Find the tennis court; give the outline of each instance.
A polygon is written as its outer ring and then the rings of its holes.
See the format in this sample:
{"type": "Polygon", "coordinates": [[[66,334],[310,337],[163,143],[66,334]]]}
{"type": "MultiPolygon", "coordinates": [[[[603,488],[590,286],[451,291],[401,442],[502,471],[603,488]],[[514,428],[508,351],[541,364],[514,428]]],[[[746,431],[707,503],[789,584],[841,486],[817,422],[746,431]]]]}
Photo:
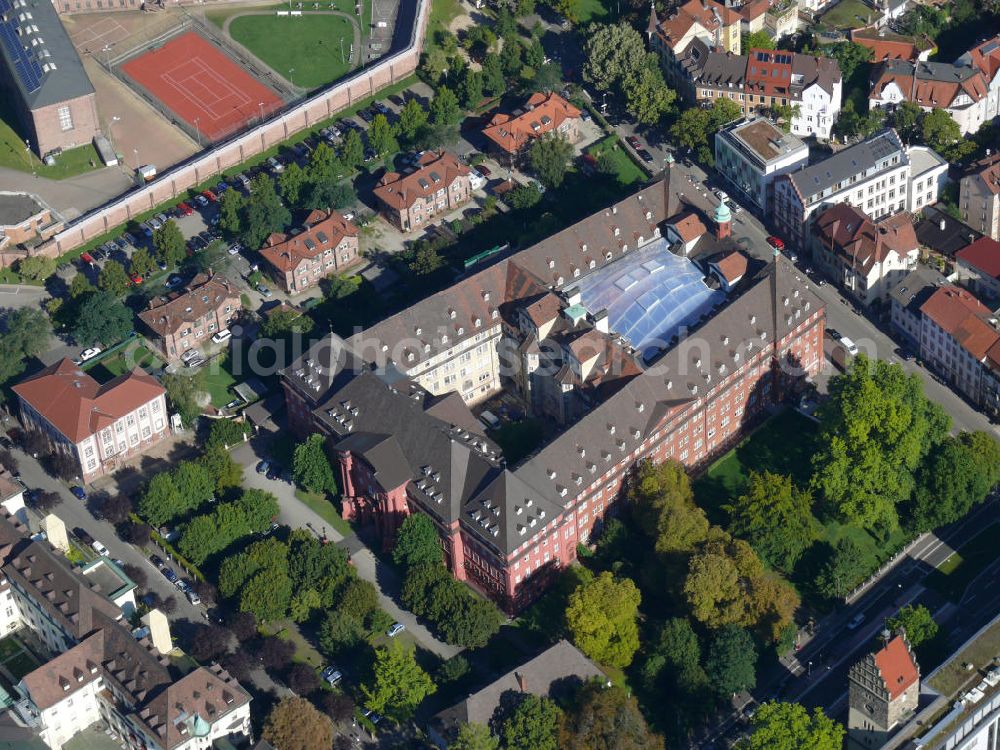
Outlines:
{"type": "Polygon", "coordinates": [[[169,41],[162,46],[130,60],[120,67],[124,73],[156,98],[179,119],[196,129],[208,140],[220,139],[280,108],[283,102],[275,92],[254,78],[219,49],[196,32],[189,31],[169,41]]]}

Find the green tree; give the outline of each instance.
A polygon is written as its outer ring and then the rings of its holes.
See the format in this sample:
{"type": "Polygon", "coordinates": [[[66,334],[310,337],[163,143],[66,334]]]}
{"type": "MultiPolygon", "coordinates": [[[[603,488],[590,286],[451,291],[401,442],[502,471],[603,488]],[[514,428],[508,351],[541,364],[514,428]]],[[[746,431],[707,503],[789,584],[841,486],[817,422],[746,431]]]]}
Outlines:
{"type": "Polygon", "coordinates": [[[338,489],[335,476],[324,446],[325,442],[324,437],[319,434],[313,434],[295,448],[293,456],[293,475],[296,482],[311,492],[323,493],[336,493],[338,489]]]}
{"type": "Polygon", "coordinates": [[[907,605],[902,608],[892,617],[888,619],[886,626],[892,632],[903,629],[911,645],[915,648],[921,644],[930,641],[937,635],[939,627],[928,609],[923,604],[915,605],[907,605]]]}
{"type": "Polygon", "coordinates": [[[436,624],[441,635],[446,642],[468,648],[483,648],[499,630],[506,619],[493,603],[464,589],[462,584],[454,581],[449,575],[448,582],[443,584],[450,587],[455,593],[454,604],[437,620],[436,624]]]}
{"type": "Polygon", "coordinates": [[[197,565],[201,565],[208,557],[223,548],[228,541],[222,531],[218,526],[216,516],[212,514],[194,516],[185,526],[180,540],[178,544],[179,551],[188,559],[197,565]]]}
{"type": "Polygon", "coordinates": [[[544,64],[546,55],[540,40],[533,37],[530,41],[524,48],[523,54],[524,58],[524,64],[536,70],[540,68],[544,64]]]}
{"type": "Polygon", "coordinates": [[[845,733],[843,726],[827,717],[821,707],[816,707],[811,715],[800,704],[775,701],[770,701],[760,706],[752,717],[753,733],[736,745],[738,750],[799,750],[805,748],[812,750],[838,750],[842,747],[845,733]]]}
{"type": "Polygon", "coordinates": [[[344,137],[341,144],[340,155],[340,160],[348,170],[353,171],[357,169],[360,165],[364,163],[364,147],[359,133],[352,128],[344,137]]]}
{"type": "Polygon", "coordinates": [[[701,663],[702,651],[698,637],[687,618],[672,618],[665,623],[656,640],[651,644],[648,657],[640,669],[640,678],[648,691],[666,690],[677,699],[683,712],[702,712],[705,704],[704,698],[709,685],[708,678],[701,663]]]}
{"type": "Polygon", "coordinates": [[[505,199],[513,209],[528,209],[538,204],[542,198],[542,193],[538,185],[531,181],[530,183],[517,186],[506,195],[505,199]]]}
{"type": "Polygon", "coordinates": [[[76,273],[72,278],[69,288],[69,294],[72,299],[78,299],[89,293],[95,291],[95,288],[84,273],[76,273]]]}
{"type": "Polygon", "coordinates": [[[243,469],[231,456],[228,452],[220,446],[206,446],[206,451],[198,460],[210,477],[214,480],[216,492],[222,492],[228,489],[241,486],[243,479],[243,469]]]}
{"type": "Polygon", "coordinates": [[[88,295],[81,301],[73,328],[73,335],[78,344],[88,346],[97,343],[109,346],[123,340],[133,328],[133,314],[114,294],[107,291],[100,291],[88,295]]]}
{"type": "Polygon", "coordinates": [[[420,131],[428,122],[428,112],[416,98],[409,98],[399,112],[399,118],[395,125],[397,137],[401,139],[404,143],[409,144],[415,139],[420,131]]]}
{"type": "Polygon", "coordinates": [[[311,616],[314,610],[319,609],[322,605],[320,594],[313,589],[305,589],[295,592],[290,600],[289,611],[289,616],[297,623],[302,623],[307,621],[311,616]]]}
{"type": "Polygon", "coordinates": [[[562,718],[562,713],[558,706],[549,698],[528,693],[523,695],[519,703],[502,723],[501,736],[506,750],[557,750],[559,726],[562,718]]]}
{"type": "Polygon", "coordinates": [[[100,272],[98,278],[98,286],[101,290],[109,293],[117,297],[124,295],[130,286],[130,279],[124,267],[118,261],[112,260],[108,260],[100,272]]]}
{"type": "Polygon", "coordinates": [[[240,592],[240,610],[254,614],[258,621],[263,623],[282,618],[287,614],[292,594],[292,583],[287,573],[281,569],[264,567],[246,581],[240,592]]]}
{"type": "Polygon", "coordinates": [[[284,750],[328,750],[333,747],[334,728],[330,719],[319,711],[308,700],[296,696],[284,698],[273,708],[268,716],[263,729],[262,738],[275,747],[284,750]]]}
{"type": "Polygon", "coordinates": [[[365,706],[396,721],[408,720],[425,697],[436,692],[436,687],[428,674],[417,664],[413,651],[405,648],[400,640],[392,640],[387,647],[376,648],[371,680],[361,685],[365,706]]]}
{"type": "Polygon", "coordinates": [[[923,142],[936,151],[942,151],[963,138],[958,124],[948,112],[940,108],[935,108],[929,112],[925,112],[921,118],[920,129],[923,142]]]}
{"type": "Polygon", "coordinates": [[[622,82],[622,90],[625,96],[627,109],[641,124],[657,125],[677,97],[675,91],[667,86],[660,67],[658,56],[654,53],[649,53],[644,64],[636,73],[625,78],[622,82]]]}
{"type": "Polygon", "coordinates": [[[272,339],[283,339],[292,335],[306,336],[314,329],[315,322],[312,318],[293,309],[282,308],[269,313],[261,326],[260,331],[264,337],[272,339]]]}
{"type": "Polygon", "coordinates": [[[856,138],[866,138],[872,135],[882,124],[882,114],[878,109],[864,113],[857,112],[852,98],[846,100],[833,130],[834,134],[845,140],[856,138]]]}
{"type": "Polygon", "coordinates": [[[171,473],[156,473],[150,480],[139,499],[138,508],[138,514],[154,527],[159,527],[181,514],[182,510],[181,501],[172,477],[171,473]]]}
{"type": "Polygon", "coordinates": [[[566,623],[575,644],[589,657],[607,665],[623,668],[630,664],[639,646],[638,623],[638,609],[641,598],[639,590],[629,578],[616,580],[610,572],[605,571],[588,583],[583,584],[570,596],[566,612],[566,623]]]}
{"type": "Polygon", "coordinates": [[[241,219],[246,203],[243,194],[237,190],[232,189],[226,191],[219,200],[219,228],[231,236],[239,235],[242,230],[242,223],[241,219]]]}
{"type": "Polygon", "coordinates": [[[714,158],[711,152],[710,137],[724,125],[740,116],[740,105],[727,98],[721,98],[714,101],[711,108],[707,109],[698,107],[685,109],[671,127],[670,132],[672,138],[680,145],[698,154],[700,159],[710,165],[714,163],[714,158]]]}
{"type": "Polygon", "coordinates": [[[401,594],[401,599],[405,607],[418,616],[426,616],[431,606],[432,594],[442,581],[450,577],[444,566],[436,563],[415,565],[406,572],[401,594]]]}
{"type": "Polygon", "coordinates": [[[594,680],[585,684],[578,693],[561,726],[560,737],[560,746],[566,748],[586,748],[590,750],[663,750],[663,739],[651,732],[641,712],[634,696],[618,685],[607,687],[600,681],[594,680]]]}
{"type": "Polygon", "coordinates": [[[378,113],[372,121],[369,131],[369,144],[379,157],[399,151],[399,146],[393,133],[393,130],[384,114],[378,113]]]}
{"type": "Polygon", "coordinates": [[[154,273],[156,269],[156,265],[154,259],[146,248],[139,248],[133,252],[130,262],[130,269],[131,273],[136,274],[145,278],[154,273]]]}
{"type": "Polygon", "coordinates": [[[568,141],[557,135],[550,134],[538,139],[530,146],[529,157],[532,170],[546,187],[555,188],[562,184],[573,154],[573,147],[568,141]]]}
{"type": "Polygon", "coordinates": [[[285,169],[278,178],[278,186],[281,197],[286,204],[292,206],[299,206],[308,186],[308,176],[307,171],[302,169],[296,162],[292,162],[285,169]]]}
{"type": "Polygon", "coordinates": [[[52,331],[50,322],[41,310],[31,307],[24,307],[10,311],[6,318],[5,332],[2,339],[25,358],[36,356],[48,348],[48,341],[52,331]]]}
{"type": "Polygon", "coordinates": [[[318,641],[321,652],[331,658],[336,658],[357,648],[363,641],[365,635],[361,625],[356,619],[337,610],[328,612],[321,628],[318,641]]]}
{"type": "Polygon", "coordinates": [[[453,126],[458,124],[463,116],[456,94],[449,88],[441,86],[437,91],[430,105],[430,121],[436,125],[453,126]]]}
{"type": "Polygon", "coordinates": [[[555,12],[562,16],[569,22],[574,24],[579,21],[581,12],[581,0],[549,0],[549,3],[555,12]]]}
{"type": "Polygon", "coordinates": [[[34,255],[23,258],[17,262],[17,272],[24,278],[33,281],[41,281],[52,275],[56,270],[56,260],[43,255],[34,255]]]}
{"type": "Polygon", "coordinates": [[[530,90],[538,92],[548,92],[557,90],[561,87],[562,81],[562,69],[559,64],[550,62],[543,65],[535,70],[535,74],[530,83],[530,90]]]}
{"type": "Polygon", "coordinates": [[[775,50],[776,44],[772,36],[766,31],[762,29],[757,31],[748,33],[742,35],[741,48],[748,52],[752,49],[775,50]]]}
{"type": "Polygon", "coordinates": [[[276,191],[274,180],[265,174],[260,174],[252,180],[252,191],[241,215],[242,231],[240,237],[242,242],[247,248],[256,249],[262,246],[267,237],[273,233],[282,231],[291,221],[291,213],[282,203],[276,191]]]}
{"type": "Polygon", "coordinates": [[[378,591],[371,582],[356,578],[352,578],[343,589],[337,609],[344,614],[353,618],[359,623],[363,623],[370,613],[378,608],[378,591]]]}
{"type": "Polygon", "coordinates": [[[749,632],[734,625],[727,625],[720,629],[714,636],[709,646],[705,664],[705,668],[711,683],[720,698],[726,698],[740,691],[753,689],[756,683],[756,669],[757,653],[755,644],[749,632]]]}
{"type": "Polygon", "coordinates": [[[183,425],[188,428],[192,428],[201,414],[202,410],[198,400],[204,377],[200,372],[192,376],[185,375],[181,373],[167,373],[162,380],[171,408],[180,415],[183,425]]]}
{"type": "Polygon", "coordinates": [[[483,72],[470,69],[466,70],[459,87],[459,92],[461,96],[462,105],[468,109],[472,109],[478,105],[484,98],[484,81],[483,72]]]}
{"type": "Polygon", "coordinates": [[[154,230],[152,239],[157,261],[173,268],[183,262],[186,254],[186,244],[181,230],[173,220],[168,220],[159,229],[154,230]]]}
{"type": "Polygon", "coordinates": [[[961,518],[976,504],[982,502],[1000,478],[1000,444],[987,433],[977,432],[946,438],[931,454],[920,470],[917,490],[906,514],[909,529],[919,532],[924,532],[961,518]]]}
{"type": "Polygon", "coordinates": [[[851,537],[842,537],[834,546],[828,559],[822,566],[815,580],[815,586],[821,594],[831,599],[845,596],[857,586],[871,571],[874,563],[860,546],[851,537]]]}
{"type": "Polygon", "coordinates": [[[411,272],[418,276],[426,276],[431,274],[443,267],[445,262],[443,258],[438,251],[437,246],[433,241],[419,240],[414,243],[413,253],[412,258],[409,263],[409,268],[411,272]]]}
{"type": "Polygon", "coordinates": [[[212,422],[205,444],[207,449],[221,448],[226,449],[244,442],[252,433],[252,428],[247,422],[228,419],[219,419],[212,422]]]}
{"type": "Polygon", "coordinates": [[[204,466],[195,461],[183,461],[172,473],[173,482],[178,494],[182,513],[197,508],[208,500],[212,496],[215,485],[213,479],[208,473],[204,466]]]}
{"type": "Polygon", "coordinates": [[[725,508],[731,515],[730,529],[733,534],[747,539],[759,555],[772,566],[786,573],[790,573],[801,555],[818,537],[819,526],[811,510],[811,494],[794,486],[790,477],[779,475],[766,471],[762,473],[752,472],[746,492],[725,508]]]}
{"type": "Polygon", "coordinates": [[[661,463],[643,462],[629,486],[627,492],[630,511],[638,527],[646,531],[655,542],[656,551],[664,555],[689,553],[708,537],[709,525],[703,511],[695,504],[689,478],[683,466],[678,461],[666,461],[661,463]]]}
{"type": "Polygon", "coordinates": [[[941,407],[925,398],[919,375],[907,375],[900,365],[869,359],[861,353],[845,374],[832,379],[829,386],[830,398],[819,412],[821,424],[820,449],[813,457],[813,485],[837,516],[871,531],[881,540],[898,527],[897,503],[909,499],[915,488],[915,473],[930,450],[942,442],[950,426],[950,420],[941,407]]]}
{"type": "Polygon", "coordinates": [[[860,65],[870,62],[874,54],[872,49],[850,41],[846,41],[830,45],[824,45],[822,54],[837,60],[844,82],[852,78],[860,65]]]}
{"type": "Polygon", "coordinates": [[[452,750],[498,750],[499,744],[499,739],[493,736],[487,726],[474,723],[463,723],[459,727],[455,740],[449,743],[448,747],[452,750]]]}
{"type": "Polygon", "coordinates": [[[620,23],[613,25],[592,24],[586,31],[586,41],[584,45],[585,62],[583,68],[583,78],[601,91],[611,91],[617,89],[624,81],[638,78],[642,69],[647,63],[647,53],[646,46],[639,33],[629,24],[620,23]]]}
{"type": "Polygon", "coordinates": [[[893,126],[905,143],[909,144],[918,136],[920,121],[924,112],[918,104],[907,101],[900,103],[892,114],[892,122],[893,126]]]}
{"type": "Polygon", "coordinates": [[[485,93],[491,96],[500,96],[506,89],[507,85],[499,56],[495,54],[489,54],[483,59],[482,69],[483,89],[485,93]]]}
{"type": "Polygon", "coordinates": [[[501,68],[504,76],[508,78],[516,78],[520,73],[525,64],[523,58],[523,48],[515,33],[503,37],[503,46],[499,56],[501,68]]]}
{"type": "Polygon", "coordinates": [[[249,488],[244,490],[235,502],[235,506],[241,511],[245,519],[246,525],[250,533],[261,533],[267,530],[278,515],[279,511],[278,499],[274,494],[261,489],[249,488]]]}
{"type": "Polygon", "coordinates": [[[489,50],[493,48],[497,41],[496,35],[491,27],[481,24],[477,24],[468,29],[465,34],[461,45],[475,58],[482,58],[489,50]]]}
{"type": "Polygon", "coordinates": [[[406,569],[416,565],[442,562],[442,553],[440,537],[436,527],[429,517],[423,513],[413,513],[408,516],[399,527],[393,552],[393,561],[398,565],[406,569]]]}

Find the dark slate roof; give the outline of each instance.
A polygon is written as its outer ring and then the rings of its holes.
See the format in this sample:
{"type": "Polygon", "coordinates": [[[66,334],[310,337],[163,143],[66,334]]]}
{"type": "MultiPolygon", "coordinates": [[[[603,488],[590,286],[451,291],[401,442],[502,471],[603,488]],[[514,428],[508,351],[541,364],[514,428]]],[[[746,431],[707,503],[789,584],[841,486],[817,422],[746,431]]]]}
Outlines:
{"type": "Polygon", "coordinates": [[[24,7],[8,10],[5,14],[16,22],[19,15],[30,12],[31,20],[20,24],[30,23],[38,28],[37,34],[31,34],[44,40],[44,47],[50,56],[43,61],[56,65],[56,69],[43,74],[40,87],[31,92],[26,88],[18,75],[13,72],[13,65],[6,47],[0,43],[0,58],[8,68],[23,100],[29,109],[36,109],[94,93],[94,88],[74,47],[52,3],[29,0],[24,7]]]}
{"type": "Polygon", "coordinates": [[[893,302],[908,310],[915,315],[919,315],[919,310],[926,300],[939,288],[947,285],[948,281],[940,272],[927,266],[919,265],[916,269],[907,274],[890,292],[890,297],[893,302]]]}
{"type": "Polygon", "coordinates": [[[951,258],[959,251],[971,244],[983,235],[946,212],[934,206],[928,206],[923,209],[923,218],[917,224],[915,229],[918,241],[922,245],[951,258]]]}
{"type": "Polygon", "coordinates": [[[878,164],[887,158],[899,154],[900,160],[895,166],[906,163],[908,158],[904,146],[893,128],[883,130],[866,140],[842,150],[820,162],[787,175],[803,198],[819,194],[854,175],[859,174],[867,170],[874,170],[878,164]]]}
{"type": "Polygon", "coordinates": [[[9,226],[18,224],[44,211],[45,207],[38,202],[35,197],[27,193],[4,192],[0,192],[0,226],[9,226]]]}

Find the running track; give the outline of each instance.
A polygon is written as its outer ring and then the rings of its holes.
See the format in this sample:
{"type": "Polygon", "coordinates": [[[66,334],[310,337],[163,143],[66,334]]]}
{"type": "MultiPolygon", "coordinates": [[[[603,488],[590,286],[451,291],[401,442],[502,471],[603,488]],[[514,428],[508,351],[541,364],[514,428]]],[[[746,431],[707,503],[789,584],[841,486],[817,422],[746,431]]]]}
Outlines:
{"type": "Polygon", "coordinates": [[[157,98],[179,118],[198,130],[208,140],[222,138],[261,115],[261,102],[266,115],[280,108],[283,102],[276,93],[254,78],[220,50],[194,31],[189,31],[169,41],[160,48],[147,52],[125,63],[122,68],[125,73],[157,98]]]}

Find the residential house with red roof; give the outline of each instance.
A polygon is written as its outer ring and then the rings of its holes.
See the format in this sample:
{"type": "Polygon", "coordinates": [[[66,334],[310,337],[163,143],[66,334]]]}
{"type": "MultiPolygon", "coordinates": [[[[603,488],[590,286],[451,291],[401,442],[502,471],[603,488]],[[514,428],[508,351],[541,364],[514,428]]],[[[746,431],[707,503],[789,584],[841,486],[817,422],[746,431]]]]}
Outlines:
{"type": "Polygon", "coordinates": [[[496,113],[481,133],[491,142],[492,148],[500,153],[513,157],[536,140],[551,133],[563,138],[571,143],[575,143],[580,137],[580,110],[556,93],[533,93],[523,107],[511,113],[496,113]]]}
{"type": "Polygon", "coordinates": [[[288,233],[274,233],[268,237],[259,253],[267,262],[270,274],[287,294],[297,294],[315,286],[324,278],[342,272],[360,262],[359,235],[357,227],[336,211],[313,210],[305,218],[300,226],[293,229],[288,233]]]}
{"type": "Polygon", "coordinates": [[[919,253],[918,243],[910,213],[902,212],[874,222],[861,210],[847,203],[839,203],[828,208],[817,216],[812,227],[812,256],[845,291],[866,307],[878,301],[886,301],[893,286],[916,267],[919,253]]]}
{"type": "Polygon", "coordinates": [[[1000,154],[992,154],[974,164],[960,181],[959,207],[963,221],[974,229],[995,240],[1000,240],[1000,154]]]}
{"type": "Polygon", "coordinates": [[[659,54],[668,78],[675,84],[685,79],[684,63],[689,47],[694,43],[699,48],[740,55],[743,18],[733,9],[714,0],[690,0],[672,10],[667,17],[661,20],[657,16],[652,6],[647,31],[652,50],[659,54]]]}
{"type": "Polygon", "coordinates": [[[382,216],[397,228],[405,232],[424,229],[435,216],[459,208],[472,198],[471,170],[452,153],[442,152],[426,152],[420,157],[416,169],[404,174],[389,171],[379,181],[374,190],[382,216]]]}
{"type": "Polygon", "coordinates": [[[138,367],[102,385],[66,358],[14,385],[13,391],[17,395],[22,421],[26,429],[38,430],[48,440],[51,450],[65,454],[77,462],[82,482],[88,483],[119,468],[127,461],[145,452],[169,435],[165,390],[157,380],[138,367]]]}
{"type": "Polygon", "coordinates": [[[913,62],[926,61],[935,47],[933,40],[926,36],[921,37],[900,35],[878,27],[866,27],[868,28],[853,29],[850,33],[851,41],[872,50],[872,61],[876,63],[892,60],[905,60],[913,62]]]}
{"type": "Polygon", "coordinates": [[[200,274],[193,279],[184,290],[151,300],[148,308],[139,313],[139,317],[153,335],[149,339],[169,363],[179,362],[186,351],[203,347],[212,336],[228,329],[231,323],[242,310],[241,293],[229,280],[221,276],[200,274]]]}
{"type": "Polygon", "coordinates": [[[881,748],[894,730],[914,712],[918,704],[920,681],[920,670],[905,633],[900,632],[877,651],[866,656],[849,670],[849,701],[848,734],[853,746],[881,748]]]}
{"type": "Polygon", "coordinates": [[[976,295],[996,301],[1000,299],[1000,242],[988,236],[978,239],[956,253],[955,258],[959,279],[964,281],[976,295]]]}

